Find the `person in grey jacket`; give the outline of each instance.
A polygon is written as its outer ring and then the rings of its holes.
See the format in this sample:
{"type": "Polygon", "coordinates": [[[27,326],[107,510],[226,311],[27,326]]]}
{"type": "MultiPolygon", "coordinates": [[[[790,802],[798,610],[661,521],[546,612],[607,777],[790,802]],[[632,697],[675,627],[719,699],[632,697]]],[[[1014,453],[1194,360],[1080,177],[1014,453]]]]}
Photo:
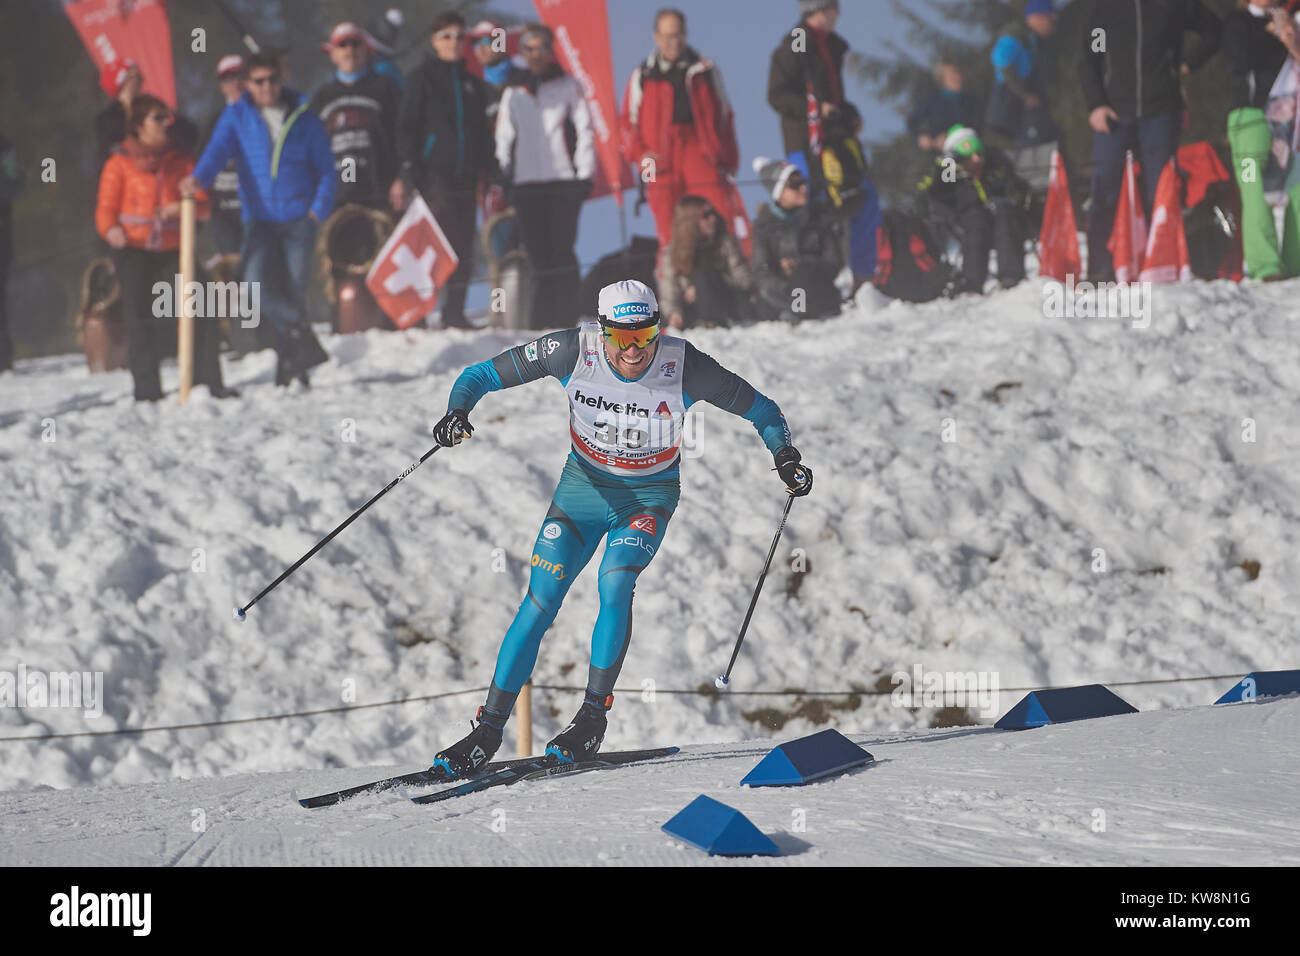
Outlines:
{"type": "Polygon", "coordinates": [[[753,263],[761,307],[769,315],[795,325],[804,319],[828,317],[839,310],[842,299],[834,281],[843,266],[841,220],[828,214],[824,206],[809,204],[807,180],[795,165],[781,160],[760,160],[753,164],[770,199],[760,206],[754,221],[753,263]]]}

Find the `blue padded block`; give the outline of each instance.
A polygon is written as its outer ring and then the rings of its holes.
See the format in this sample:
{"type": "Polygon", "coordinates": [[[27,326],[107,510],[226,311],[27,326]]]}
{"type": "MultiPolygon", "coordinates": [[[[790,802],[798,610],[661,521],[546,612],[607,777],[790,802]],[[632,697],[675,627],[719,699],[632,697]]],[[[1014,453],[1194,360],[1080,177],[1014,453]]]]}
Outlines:
{"type": "Polygon", "coordinates": [[[1285,670],[1287,671],[1253,672],[1245,677],[1214,703],[1220,704],[1273,696],[1283,696],[1294,693],[1300,693],[1300,670],[1285,670]]]}
{"type": "Polygon", "coordinates": [[[662,827],[663,831],[712,855],[737,856],[766,855],[779,855],[779,848],[739,811],[701,794],[662,827]]]}
{"type": "Polygon", "coordinates": [[[999,720],[994,726],[1000,729],[1025,729],[1078,720],[1138,712],[1135,708],[1106,688],[1098,684],[1076,687],[1035,691],[1028,694],[999,720]]]}
{"type": "Polygon", "coordinates": [[[852,768],[873,761],[872,755],[832,728],[818,733],[779,745],[768,753],[742,781],[742,785],[763,786],[802,785],[835,774],[842,773],[852,768]]]}

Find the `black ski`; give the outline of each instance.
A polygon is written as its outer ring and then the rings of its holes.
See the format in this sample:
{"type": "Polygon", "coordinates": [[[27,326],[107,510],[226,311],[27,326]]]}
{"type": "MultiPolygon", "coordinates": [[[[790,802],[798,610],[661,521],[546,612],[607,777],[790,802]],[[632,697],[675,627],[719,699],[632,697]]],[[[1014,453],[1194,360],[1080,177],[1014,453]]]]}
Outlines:
{"type": "MultiPolygon", "coordinates": [[[[364,794],[376,794],[406,786],[427,786],[448,781],[442,769],[434,770],[430,768],[366,783],[342,790],[299,799],[300,805],[306,808],[315,808],[335,805],[352,797],[364,794]]],[[[473,779],[478,776],[514,766],[533,762],[536,758],[530,757],[491,762],[463,779],[473,779]]]]}
{"type": "Polygon", "coordinates": [[[602,753],[591,760],[574,763],[560,763],[557,758],[548,755],[518,762],[511,766],[492,769],[457,785],[433,793],[412,797],[412,802],[419,804],[435,803],[501,786],[508,786],[521,781],[609,768],[671,756],[680,750],[676,747],[602,753]]]}

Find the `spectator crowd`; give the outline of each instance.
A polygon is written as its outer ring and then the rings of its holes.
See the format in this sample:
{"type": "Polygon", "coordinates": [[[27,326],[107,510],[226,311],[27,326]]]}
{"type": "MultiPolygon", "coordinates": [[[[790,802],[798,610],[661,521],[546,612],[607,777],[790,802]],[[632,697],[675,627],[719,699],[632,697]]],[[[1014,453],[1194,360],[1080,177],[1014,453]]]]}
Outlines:
{"type": "MultiPolygon", "coordinates": [[[[308,300],[321,227],[343,207],[361,207],[392,225],[417,194],[427,203],[460,262],[438,295],[441,327],[470,327],[465,308],[483,222],[489,258],[516,250],[527,263],[526,315],[532,328],[568,327],[589,313],[575,250],[580,212],[597,179],[596,127],[580,82],[560,65],[552,29],[536,24],[514,32],[487,20],[472,27],[456,12],[440,13],[429,26],[427,56],[404,76],[393,60],[403,18],[393,9],[364,24],[339,22],[320,46],[333,71],[310,95],[291,86],[284,53],[221,56],[215,78],[224,106],[203,128],[142,90],[143,76],[130,60],[105,70],[100,79],[108,101],[95,122],[100,179],[93,223],[116,272],[136,399],[161,398],[158,368],[167,334],[150,307],[151,288],[174,273],[181,197],[193,196],[215,253],[207,265],[215,273],[260,285],[264,325],[252,339],[229,330],[233,348],[274,347],[277,385],[302,384],[327,356],[310,330],[308,300]]],[[[689,43],[686,14],[668,7],[653,14],[650,52],[626,80],[617,122],[623,157],[642,182],[659,242],[654,272],[664,324],[677,329],[771,319],[795,324],[828,316],[904,253],[869,176],[861,113],[846,96],[845,63],[851,47],[841,34],[838,0],[797,0],[798,16],[771,52],[766,100],[777,116],[770,133],[781,154],[749,158],[763,201],[747,211],[736,186],[742,163],[732,104],[719,65],[689,43]]],[[[1088,279],[1114,280],[1108,243],[1129,152],[1141,166],[1140,199],[1149,217],[1161,173],[1179,146],[1184,106],[1181,79],[1223,50],[1233,101],[1226,132],[1240,194],[1240,228],[1247,274],[1266,280],[1300,275],[1300,191],[1293,191],[1300,53],[1293,0],[1245,1],[1223,22],[1200,0],[1083,0],[1077,78],[1093,139],[1087,223],[1088,279]],[[1282,237],[1273,224],[1277,206],[1284,208],[1282,237]]],[[[997,33],[989,49],[992,88],[975,92],[957,62],[934,63],[932,86],[905,118],[921,173],[915,192],[896,205],[913,206],[961,254],[949,294],[984,294],[993,260],[1001,287],[1025,280],[1025,244],[1037,234],[1050,157],[1064,135],[1050,103],[1047,41],[1056,26],[1055,0],[1026,0],[1023,14],[997,33]]],[[[11,251],[11,205],[23,182],[15,146],[0,136],[0,304],[11,251]]],[[[219,398],[237,394],[223,385],[215,325],[199,322],[194,379],[219,398]]],[[[6,321],[0,311],[0,371],[13,362],[6,321]]]]}

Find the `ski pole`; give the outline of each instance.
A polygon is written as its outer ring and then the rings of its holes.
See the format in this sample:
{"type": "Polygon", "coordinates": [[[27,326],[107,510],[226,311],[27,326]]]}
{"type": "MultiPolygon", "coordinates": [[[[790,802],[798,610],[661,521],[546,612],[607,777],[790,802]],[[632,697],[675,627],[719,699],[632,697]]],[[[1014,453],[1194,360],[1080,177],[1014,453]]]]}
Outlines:
{"type": "Polygon", "coordinates": [[[428,459],[441,446],[435,444],[420,459],[409,466],[326,536],[245,605],[234,610],[234,615],[237,620],[245,620],[246,611],[276,587],[371,506],[428,459]]]}
{"type": "Polygon", "coordinates": [[[235,29],[241,36],[241,40],[249,51],[255,54],[261,52],[261,47],[223,0],[216,0],[218,9],[231,23],[235,29]]]}
{"type": "Polygon", "coordinates": [[[736,661],[758,599],[794,500],[794,495],[789,495],[778,528],[774,537],[761,573],[759,577],[727,667],[725,673],[715,678],[715,686],[719,689],[724,689],[729,685],[730,675],[736,661]]]}

